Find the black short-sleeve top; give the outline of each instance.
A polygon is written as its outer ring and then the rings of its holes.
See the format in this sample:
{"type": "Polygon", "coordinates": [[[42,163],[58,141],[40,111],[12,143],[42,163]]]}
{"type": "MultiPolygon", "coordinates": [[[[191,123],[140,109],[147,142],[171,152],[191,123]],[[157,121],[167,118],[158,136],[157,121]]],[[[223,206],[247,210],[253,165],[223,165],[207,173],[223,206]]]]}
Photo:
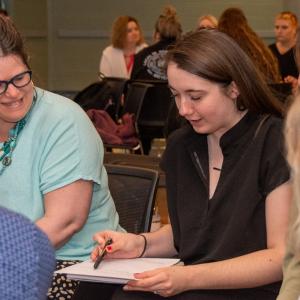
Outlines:
{"type": "Polygon", "coordinates": [[[277,59],[278,60],[280,72],[283,79],[289,75],[294,77],[297,78],[299,73],[295,59],[295,52],[294,54],[295,49],[294,47],[288,50],[286,53],[282,54],[277,50],[276,44],[271,44],[269,47],[277,59]]]}
{"type": "Polygon", "coordinates": [[[232,128],[221,137],[220,144],[224,158],[220,178],[213,197],[209,200],[208,148],[206,135],[197,134],[189,125],[174,132],[169,138],[161,165],[166,174],[166,181],[170,219],[174,237],[174,244],[182,260],[187,264],[193,264],[223,260],[236,257],[267,247],[265,212],[265,201],[268,194],[278,186],[289,180],[289,170],[284,157],[283,148],[282,120],[273,116],[253,115],[248,113],[232,128]]]}

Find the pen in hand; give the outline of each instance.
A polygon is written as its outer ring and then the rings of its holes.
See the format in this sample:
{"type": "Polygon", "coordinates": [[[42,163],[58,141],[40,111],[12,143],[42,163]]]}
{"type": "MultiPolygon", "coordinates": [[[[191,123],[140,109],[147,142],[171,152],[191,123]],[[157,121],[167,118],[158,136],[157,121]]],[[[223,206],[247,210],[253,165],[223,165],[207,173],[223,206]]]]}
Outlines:
{"type": "Polygon", "coordinates": [[[108,245],[112,244],[112,240],[110,237],[105,243],[103,248],[101,252],[97,258],[94,264],[94,269],[97,269],[99,265],[103,259],[104,257],[107,253],[106,248],[108,245]]]}

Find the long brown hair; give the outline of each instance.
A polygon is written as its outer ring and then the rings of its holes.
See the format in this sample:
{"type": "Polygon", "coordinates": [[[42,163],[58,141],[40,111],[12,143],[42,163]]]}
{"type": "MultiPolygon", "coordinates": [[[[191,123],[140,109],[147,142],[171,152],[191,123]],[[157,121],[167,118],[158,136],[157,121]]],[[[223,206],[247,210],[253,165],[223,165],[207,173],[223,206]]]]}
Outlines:
{"type": "Polygon", "coordinates": [[[233,39],[224,33],[213,29],[205,29],[189,33],[177,42],[173,48],[168,51],[166,58],[167,64],[173,62],[181,69],[205,79],[219,84],[226,87],[234,81],[239,91],[239,95],[237,99],[237,108],[240,110],[247,110],[256,113],[269,113],[282,116],[284,110],[282,105],[273,94],[263,79],[261,74],[255,67],[251,60],[233,39]]]}
{"type": "Polygon", "coordinates": [[[248,21],[242,10],[238,8],[227,8],[222,14],[219,19],[218,29],[232,37],[248,55],[259,70],[264,74],[265,78],[268,82],[279,82],[281,79],[277,60],[274,56],[269,48],[263,41],[252,29],[248,23],[248,21]]]}

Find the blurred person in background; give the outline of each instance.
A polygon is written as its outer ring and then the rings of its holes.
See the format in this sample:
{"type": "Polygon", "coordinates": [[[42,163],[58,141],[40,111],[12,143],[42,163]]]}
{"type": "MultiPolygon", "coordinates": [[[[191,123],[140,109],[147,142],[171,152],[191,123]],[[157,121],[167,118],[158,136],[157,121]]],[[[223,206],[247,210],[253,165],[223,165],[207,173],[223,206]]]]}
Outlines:
{"type": "Polygon", "coordinates": [[[148,45],[144,41],[144,39],[141,28],[136,18],[129,16],[120,16],[113,22],[111,41],[111,45],[105,48],[102,54],[100,61],[99,71],[105,75],[109,77],[113,77],[130,78],[134,61],[134,55],[142,49],[148,45]]]}
{"type": "Polygon", "coordinates": [[[291,83],[293,88],[296,89],[297,85],[298,71],[294,56],[296,37],[296,32],[298,25],[298,21],[297,17],[293,12],[285,11],[278,14],[275,19],[275,25],[274,29],[276,38],[276,42],[269,46],[271,50],[276,57],[277,58],[282,79],[284,82],[291,83]]]}
{"type": "Polygon", "coordinates": [[[154,33],[153,38],[155,43],[152,45],[142,50],[137,54],[135,55],[134,64],[131,76],[131,79],[146,79],[167,80],[166,70],[165,65],[165,56],[167,52],[167,48],[171,45],[175,43],[177,39],[181,37],[182,31],[182,27],[177,14],[175,8],[169,5],[163,8],[162,14],[158,18],[155,24],[154,33]]]}
{"type": "Polygon", "coordinates": [[[240,8],[236,8],[232,7],[225,10],[221,15],[219,19],[218,29],[233,38],[246,53],[250,58],[258,69],[263,74],[265,79],[267,83],[271,83],[280,82],[281,78],[278,65],[277,60],[271,51],[261,38],[256,34],[250,26],[246,17],[244,13],[240,8]]]}
{"type": "Polygon", "coordinates": [[[197,29],[204,29],[202,28],[210,29],[217,28],[218,26],[218,21],[216,17],[212,15],[202,15],[204,16],[200,16],[197,23],[197,29]]]}

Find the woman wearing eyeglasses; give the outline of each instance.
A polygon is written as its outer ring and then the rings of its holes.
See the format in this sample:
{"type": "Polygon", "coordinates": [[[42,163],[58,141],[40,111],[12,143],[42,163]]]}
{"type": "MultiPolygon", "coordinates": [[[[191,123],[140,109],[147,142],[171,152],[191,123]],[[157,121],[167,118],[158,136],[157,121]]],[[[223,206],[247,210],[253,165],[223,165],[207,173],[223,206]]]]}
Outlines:
{"type": "MultiPolygon", "coordinates": [[[[88,118],[78,105],[68,99],[35,87],[31,78],[31,72],[21,36],[10,19],[0,16],[0,205],[27,216],[45,232],[56,250],[57,268],[72,264],[76,261],[87,259],[94,245],[91,238],[92,234],[99,230],[108,228],[122,230],[118,224],[118,215],[108,189],[106,172],[103,166],[103,146],[99,136],[88,118]]],[[[49,292],[48,299],[69,299],[73,293],[76,283],[59,278],[49,292]]]]}

